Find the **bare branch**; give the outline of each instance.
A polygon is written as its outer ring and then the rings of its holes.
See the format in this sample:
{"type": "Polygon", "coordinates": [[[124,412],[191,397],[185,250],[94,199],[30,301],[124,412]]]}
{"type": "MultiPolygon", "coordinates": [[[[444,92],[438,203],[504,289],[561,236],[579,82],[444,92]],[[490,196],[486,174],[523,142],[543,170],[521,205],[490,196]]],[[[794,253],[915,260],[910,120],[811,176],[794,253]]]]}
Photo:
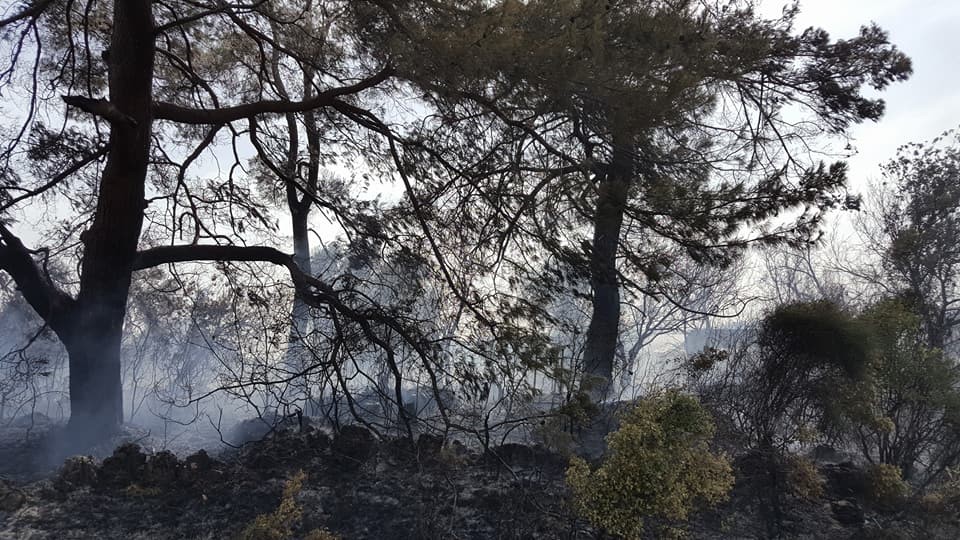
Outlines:
{"type": "Polygon", "coordinates": [[[164,102],[155,103],[153,109],[155,118],[187,124],[224,124],[258,115],[304,112],[334,105],[339,97],[356,94],[380,84],[393,74],[392,68],[388,66],[374,75],[357,83],[325,91],[312,98],[300,101],[274,100],[264,100],[252,103],[214,109],[196,109],[164,102]]]}
{"type": "Polygon", "coordinates": [[[42,318],[59,334],[65,329],[64,321],[76,301],[70,296],[56,287],[45,272],[35,262],[30,251],[17,236],[12,233],[6,226],[0,222],[0,268],[12,277],[26,300],[37,313],[42,318]]]}
{"type": "Polygon", "coordinates": [[[135,119],[129,115],[122,112],[111,102],[103,98],[95,99],[81,96],[63,95],[62,100],[67,104],[104,119],[112,123],[122,123],[127,124],[131,127],[136,127],[137,123],[135,119]]]}
{"type": "Polygon", "coordinates": [[[200,245],[177,245],[151,248],[138,253],[133,264],[133,270],[141,270],[165,264],[173,263],[215,261],[228,262],[266,262],[287,267],[293,272],[296,267],[293,261],[292,255],[284,253],[274,248],[261,246],[200,245]]]}
{"type": "Polygon", "coordinates": [[[89,164],[104,156],[109,150],[109,146],[106,145],[76,162],[41,186],[30,190],[28,192],[11,199],[0,207],[0,212],[3,212],[14,206],[24,200],[42,194],[65,180],[70,176],[82,169],[89,164]]]}
{"type": "Polygon", "coordinates": [[[53,1],[54,0],[38,0],[18,13],[0,21],[0,29],[24,19],[29,18],[35,18],[42,14],[53,1]]]}

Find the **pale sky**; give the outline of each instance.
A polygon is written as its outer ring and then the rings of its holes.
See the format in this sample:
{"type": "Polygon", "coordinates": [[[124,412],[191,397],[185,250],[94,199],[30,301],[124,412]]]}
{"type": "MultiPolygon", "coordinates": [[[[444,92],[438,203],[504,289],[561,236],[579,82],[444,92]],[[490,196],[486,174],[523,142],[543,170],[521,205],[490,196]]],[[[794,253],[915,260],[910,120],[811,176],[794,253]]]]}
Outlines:
{"type": "MultiPolygon", "coordinates": [[[[879,165],[894,157],[898,147],[909,142],[920,142],[932,139],[946,130],[960,126],[960,12],[960,0],[802,0],[797,30],[812,26],[823,27],[834,38],[855,37],[861,25],[873,21],[889,32],[891,42],[895,44],[913,60],[914,74],[907,82],[892,85],[881,94],[887,103],[886,115],[877,123],[868,123],[855,127],[852,132],[859,155],[850,159],[850,183],[853,191],[864,190],[867,180],[880,178],[879,165]]],[[[783,0],[760,0],[764,14],[778,14],[787,1],[783,0]]]]}

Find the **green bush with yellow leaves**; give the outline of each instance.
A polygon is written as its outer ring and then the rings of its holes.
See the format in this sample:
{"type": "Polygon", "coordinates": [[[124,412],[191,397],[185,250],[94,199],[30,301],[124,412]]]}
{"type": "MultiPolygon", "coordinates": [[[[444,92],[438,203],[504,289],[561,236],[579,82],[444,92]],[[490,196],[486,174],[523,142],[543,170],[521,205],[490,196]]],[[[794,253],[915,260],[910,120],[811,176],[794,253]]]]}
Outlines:
{"type": "MultiPolygon", "coordinates": [[[[294,529],[304,513],[301,505],[297,503],[296,498],[302,489],[307,477],[305,473],[301,470],[285,483],[281,501],[277,508],[272,513],[259,515],[238,535],[238,540],[285,540],[293,537],[294,529]]],[[[338,540],[337,536],[323,529],[314,529],[305,536],[305,540],[338,540]]]]}
{"type": "Polygon", "coordinates": [[[596,526],[624,538],[639,538],[643,530],[643,517],[657,517],[672,523],[684,522],[696,504],[716,505],[726,499],[735,479],[727,458],[710,453],[709,442],[714,432],[714,424],[709,414],[694,397],[675,391],[667,391],[642,400],[622,418],[620,428],[608,436],[608,456],[598,468],[592,469],[583,459],[573,458],[566,474],[567,482],[572,491],[574,504],[578,512],[596,526]]]}
{"type": "Polygon", "coordinates": [[[867,480],[867,494],[873,504],[881,508],[890,509],[898,507],[910,494],[910,486],[903,480],[900,468],[894,465],[882,463],[870,465],[866,470],[867,480]]]}
{"type": "Polygon", "coordinates": [[[787,488],[791,494],[804,500],[813,501],[823,496],[825,489],[825,480],[818,470],[816,464],[805,457],[790,455],[785,459],[787,488]]]}

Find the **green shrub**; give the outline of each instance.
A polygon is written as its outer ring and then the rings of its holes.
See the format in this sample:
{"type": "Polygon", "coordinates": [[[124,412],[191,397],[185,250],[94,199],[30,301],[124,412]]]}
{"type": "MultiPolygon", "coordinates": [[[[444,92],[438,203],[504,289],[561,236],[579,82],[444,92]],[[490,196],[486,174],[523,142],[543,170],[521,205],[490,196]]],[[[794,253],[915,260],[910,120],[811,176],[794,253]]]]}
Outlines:
{"type": "Polygon", "coordinates": [[[447,467],[455,469],[462,467],[469,463],[470,457],[466,450],[461,447],[459,448],[454,445],[443,445],[439,453],[439,462],[447,467]]]}
{"type": "Polygon", "coordinates": [[[690,377],[696,377],[712,369],[729,358],[729,352],[725,350],[708,347],[702,351],[690,357],[686,362],[685,367],[690,377]]]}
{"type": "Polygon", "coordinates": [[[920,498],[919,503],[921,510],[928,514],[938,517],[942,517],[947,515],[954,516],[956,512],[955,508],[940,492],[934,491],[924,495],[920,498]]]}
{"type": "Polygon", "coordinates": [[[573,432],[578,429],[588,427],[593,419],[600,413],[600,409],[587,393],[580,391],[572,394],[566,403],[550,411],[551,416],[532,428],[531,434],[535,442],[562,456],[569,457],[573,455],[576,445],[576,441],[573,432]]]}
{"type": "Polygon", "coordinates": [[[533,428],[531,434],[534,441],[553,452],[565,457],[572,456],[575,446],[575,440],[573,436],[567,429],[568,422],[563,418],[549,418],[533,428]]]}
{"type": "Polygon", "coordinates": [[[896,507],[910,494],[910,487],[902,478],[902,474],[899,467],[889,464],[882,463],[871,465],[867,470],[867,495],[876,506],[887,508],[896,507]]]}
{"type": "Polygon", "coordinates": [[[921,498],[920,502],[923,509],[928,513],[941,515],[945,517],[955,517],[960,510],[960,468],[947,468],[941,478],[941,480],[932,490],[921,498]]]}
{"type": "Polygon", "coordinates": [[[139,484],[134,483],[127,486],[123,491],[126,496],[133,498],[145,498],[156,497],[161,494],[161,490],[156,487],[145,487],[139,484]]]}
{"type": "Polygon", "coordinates": [[[240,536],[240,540],[283,540],[291,537],[293,533],[293,528],[302,516],[302,509],[294,499],[302,489],[306,476],[302,470],[285,483],[281,501],[276,510],[269,514],[262,514],[256,517],[254,521],[244,529],[240,536]]]}
{"type": "Polygon", "coordinates": [[[858,317],[869,330],[874,349],[865,378],[832,392],[833,412],[840,435],[847,439],[868,462],[895,463],[900,467],[905,479],[920,484],[932,484],[951,461],[959,440],[955,427],[960,421],[960,369],[952,358],[941,350],[928,346],[926,328],[913,302],[902,298],[888,298],[871,305],[858,317]],[[913,456],[913,460],[905,461],[904,456],[913,456]]]}
{"type": "MultiPolygon", "coordinates": [[[[301,470],[285,483],[281,501],[276,510],[271,513],[260,515],[240,533],[239,540],[285,540],[293,537],[294,529],[302,517],[302,508],[295,499],[302,489],[307,475],[301,470]]],[[[315,529],[305,535],[305,540],[338,540],[337,536],[325,530],[315,529]]]]}
{"type": "Polygon", "coordinates": [[[824,481],[815,464],[808,459],[798,456],[790,455],[786,461],[786,475],[788,490],[794,495],[800,498],[808,500],[815,500],[823,496],[824,492],[824,481]]]}
{"type": "Polygon", "coordinates": [[[588,464],[579,458],[573,458],[567,472],[567,482],[571,489],[576,510],[595,525],[613,534],[626,538],[639,538],[643,529],[643,516],[657,517],[672,522],[684,522],[697,501],[713,505],[725,499],[734,481],[728,460],[710,453],[708,445],[714,431],[712,419],[695,398],[675,391],[669,391],[642,400],[622,420],[620,428],[608,436],[608,456],[598,469],[592,470],[588,464]]]}

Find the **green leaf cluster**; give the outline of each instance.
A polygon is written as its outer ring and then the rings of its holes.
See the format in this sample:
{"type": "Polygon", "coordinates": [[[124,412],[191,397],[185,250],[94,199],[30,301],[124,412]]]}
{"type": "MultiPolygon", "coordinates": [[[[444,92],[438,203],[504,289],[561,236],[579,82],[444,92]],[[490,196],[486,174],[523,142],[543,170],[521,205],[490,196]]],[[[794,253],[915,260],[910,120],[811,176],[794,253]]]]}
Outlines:
{"type": "Polygon", "coordinates": [[[939,474],[952,460],[950,449],[958,442],[960,423],[960,368],[939,349],[929,347],[921,318],[907,301],[897,298],[889,298],[876,303],[861,314],[858,318],[868,331],[873,348],[866,377],[836,392],[835,405],[843,429],[855,439],[856,445],[870,462],[895,465],[909,478],[921,461],[926,462],[927,474],[939,474]]]}
{"type": "Polygon", "coordinates": [[[910,487],[902,478],[901,470],[893,465],[880,463],[870,466],[867,470],[867,494],[873,503],[884,508],[895,508],[910,494],[910,487]]]}
{"type": "Polygon", "coordinates": [[[582,459],[574,458],[567,472],[567,482],[571,489],[577,511],[595,525],[613,534],[626,538],[639,538],[643,530],[645,516],[656,517],[672,522],[685,521],[697,502],[715,505],[726,498],[734,479],[727,459],[710,452],[709,443],[715,429],[709,413],[693,397],[674,390],[643,399],[623,417],[620,428],[608,436],[609,455],[598,468],[593,469],[582,459]]]}

